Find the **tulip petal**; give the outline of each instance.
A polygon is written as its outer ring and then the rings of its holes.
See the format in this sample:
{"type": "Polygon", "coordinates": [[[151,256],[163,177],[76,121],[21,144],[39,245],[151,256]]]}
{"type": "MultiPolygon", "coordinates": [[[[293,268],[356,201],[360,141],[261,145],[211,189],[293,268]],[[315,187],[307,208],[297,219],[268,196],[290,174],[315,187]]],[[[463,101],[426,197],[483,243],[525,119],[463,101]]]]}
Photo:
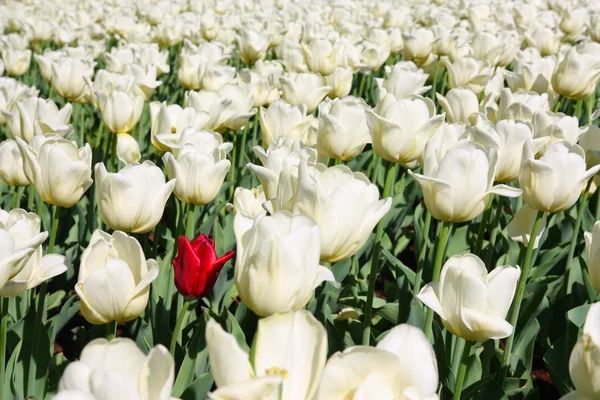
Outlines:
{"type": "Polygon", "coordinates": [[[492,186],[486,194],[490,193],[497,194],[501,196],[512,198],[520,196],[522,194],[522,190],[518,188],[516,188],[503,184],[492,186]]]}
{"type": "Polygon", "coordinates": [[[464,307],[462,307],[460,311],[462,317],[462,321],[471,333],[464,338],[468,340],[485,341],[489,339],[501,339],[510,336],[513,330],[512,325],[502,318],[495,317],[464,307]]]}
{"type": "Polygon", "coordinates": [[[169,399],[173,387],[174,379],[174,361],[168,350],[163,345],[158,345],[152,349],[146,358],[140,376],[140,395],[142,399],[155,400],[160,400],[169,399]]]}
{"type": "Polygon", "coordinates": [[[259,320],[254,346],[254,357],[253,364],[257,375],[261,376],[267,374],[274,369],[287,371],[287,376],[283,384],[283,398],[301,400],[312,398],[317,389],[325,364],[327,356],[327,335],[325,329],[310,312],[303,310],[284,314],[278,314],[259,320]]]}
{"type": "Polygon", "coordinates": [[[514,297],[517,285],[521,272],[520,267],[498,266],[488,274],[488,295],[487,314],[497,317],[505,319],[514,297]]]}
{"type": "Polygon", "coordinates": [[[240,399],[249,400],[279,400],[281,391],[282,379],[281,375],[268,375],[263,377],[250,379],[245,381],[237,382],[221,387],[208,395],[209,399],[214,400],[236,400],[240,399]]]}
{"type": "Polygon", "coordinates": [[[224,331],[218,323],[211,319],[208,321],[206,329],[206,339],[211,369],[211,372],[218,387],[223,387],[250,379],[254,374],[249,361],[249,356],[238,344],[234,336],[224,331]]]}
{"type": "Polygon", "coordinates": [[[431,309],[442,318],[444,318],[444,314],[442,306],[439,300],[439,289],[440,285],[439,282],[431,282],[423,287],[417,297],[421,302],[431,309]]]}

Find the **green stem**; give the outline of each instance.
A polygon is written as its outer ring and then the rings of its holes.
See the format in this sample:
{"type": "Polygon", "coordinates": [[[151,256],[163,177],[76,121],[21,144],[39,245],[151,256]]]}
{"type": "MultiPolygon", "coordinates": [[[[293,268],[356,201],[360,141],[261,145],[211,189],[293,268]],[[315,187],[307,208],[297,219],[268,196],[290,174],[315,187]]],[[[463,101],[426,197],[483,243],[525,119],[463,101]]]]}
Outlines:
{"type": "MultiPolygon", "coordinates": [[[[436,249],[436,253],[432,278],[432,282],[440,281],[439,280],[440,275],[448,241],[450,234],[451,226],[450,222],[443,221],[441,233],[438,239],[436,249]]],[[[426,336],[431,340],[432,336],[433,310],[428,307],[426,314],[425,327],[424,331],[426,336]]]]}
{"type": "Polygon", "coordinates": [[[454,347],[452,351],[451,368],[451,373],[454,374],[455,379],[458,378],[459,371],[466,342],[465,340],[458,336],[454,336],[455,340],[454,347]]]}
{"type": "MultiPolygon", "coordinates": [[[[158,255],[158,250],[159,244],[161,237],[161,224],[160,222],[155,226],[154,231],[154,236],[153,257],[156,259],[158,255]]],[[[177,240],[177,238],[174,239],[177,240]]]]}
{"type": "Polygon", "coordinates": [[[424,267],[427,249],[427,245],[429,240],[429,234],[432,217],[426,208],[425,211],[425,221],[421,241],[421,247],[419,253],[417,264],[417,268],[415,278],[413,289],[413,296],[415,296],[420,292],[421,286],[422,275],[424,267]]]}
{"type": "Polygon", "coordinates": [[[254,118],[253,130],[252,135],[252,150],[257,144],[257,139],[259,122],[259,114],[257,113],[254,118]]]}
{"type": "Polygon", "coordinates": [[[593,110],[596,100],[596,95],[595,90],[587,100],[586,104],[587,112],[587,124],[592,127],[592,118],[593,110]]]}
{"type": "Polygon", "coordinates": [[[577,118],[579,120],[581,119],[581,115],[582,111],[583,100],[577,100],[574,114],[577,118]]]}
{"type": "Polygon", "coordinates": [[[558,96],[560,97],[558,98],[553,109],[553,112],[557,113],[560,109],[562,100],[562,96],[558,96]]]}
{"type": "Polygon", "coordinates": [[[363,93],[366,81],[366,76],[365,74],[361,74],[361,78],[357,97],[363,97],[363,93]]]}
{"type": "Polygon", "coordinates": [[[188,209],[187,214],[186,231],[186,236],[191,240],[193,240],[195,236],[195,225],[196,205],[190,203],[188,209]]]}
{"type": "Polygon", "coordinates": [[[0,376],[2,379],[2,388],[0,388],[0,400],[4,400],[4,381],[6,365],[6,355],[7,335],[8,319],[9,297],[3,297],[2,300],[1,318],[0,327],[0,376]]]}
{"type": "Polygon", "coordinates": [[[178,317],[172,336],[169,349],[172,356],[175,354],[176,345],[179,334],[187,313],[187,311],[190,305],[190,300],[185,300],[185,301],[181,310],[178,317]]]}
{"type": "Polygon", "coordinates": [[[246,147],[247,133],[249,128],[247,123],[247,125],[242,128],[243,131],[241,140],[240,151],[238,159],[238,168],[242,168],[243,166],[246,147]]]}
{"type": "Polygon", "coordinates": [[[488,247],[485,259],[485,264],[488,268],[492,268],[491,267],[492,258],[494,253],[496,239],[498,232],[502,230],[500,224],[500,220],[502,216],[503,208],[503,197],[496,197],[496,207],[494,217],[492,224],[492,230],[490,236],[488,247]]]}
{"type": "Polygon", "coordinates": [[[49,254],[53,252],[56,240],[56,238],[60,216],[62,208],[59,206],[55,206],[53,216],[49,241],[48,252],[49,254]]]}
{"type": "Polygon", "coordinates": [[[460,399],[466,374],[467,370],[470,353],[473,342],[469,341],[465,341],[465,343],[462,355],[460,367],[456,381],[453,396],[453,400],[458,400],[460,399]]]}
{"type": "Polygon", "coordinates": [[[117,325],[117,321],[111,321],[110,323],[106,324],[107,330],[107,340],[109,341],[113,340],[116,336],[117,325]]]}
{"type": "Polygon", "coordinates": [[[481,256],[482,249],[483,245],[483,239],[488,226],[492,210],[492,203],[494,199],[493,193],[492,194],[483,214],[481,220],[479,224],[479,229],[474,252],[477,256],[481,256]]]}
{"type": "Polygon", "coordinates": [[[443,74],[442,81],[442,85],[441,89],[440,94],[444,95],[447,87],[448,81],[448,76],[447,69],[445,69],[443,74]]]}
{"type": "Polygon", "coordinates": [[[513,306],[509,313],[508,320],[513,327],[513,331],[506,341],[498,382],[503,383],[507,375],[510,362],[510,358],[516,332],[516,326],[528,276],[530,270],[532,257],[535,245],[535,239],[541,226],[544,214],[542,211],[538,211],[531,233],[530,238],[522,264],[522,269],[517,288],[517,291],[513,302],[513,306]]]}
{"type": "Polygon", "coordinates": [[[13,195],[11,201],[11,209],[20,207],[20,200],[22,196],[24,190],[24,186],[19,186],[13,191],[13,195]]]}
{"type": "Polygon", "coordinates": [[[571,240],[569,247],[569,250],[566,262],[565,272],[564,287],[566,296],[572,292],[573,284],[575,282],[570,282],[572,277],[571,272],[571,266],[574,258],[574,254],[577,243],[578,238],[583,216],[587,202],[588,194],[592,181],[590,178],[582,195],[580,200],[576,219],[571,240]]]}
{"type": "MultiPolygon", "coordinates": [[[[595,219],[593,220],[596,221],[600,220],[600,190],[597,190],[596,205],[596,207],[594,215],[595,219]]],[[[591,178],[592,180],[594,179],[592,178],[591,178]]]]}
{"type": "Polygon", "coordinates": [[[437,80],[438,80],[439,66],[440,62],[439,58],[438,58],[435,63],[435,67],[434,71],[432,88],[431,97],[435,104],[436,100],[437,80]]]}
{"type": "Polygon", "coordinates": [[[79,126],[81,141],[80,146],[84,146],[86,142],[84,124],[85,126],[85,105],[80,103],[79,108],[79,126]]]}
{"type": "MultiPolygon", "coordinates": [[[[372,312],[373,301],[379,266],[379,257],[385,222],[385,216],[378,222],[376,233],[371,262],[371,270],[369,274],[368,290],[364,313],[364,320],[362,340],[362,344],[367,346],[370,344],[372,312]]],[[[388,168],[385,181],[382,198],[387,198],[390,194],[396,171],[396,164],[388,162],[388,168]]]]}
{"type": "Polygon", "coordinates": [[[27,210],[31,212],[34,208],[35,192],[35,186],[33,185],[29,185],[28,190],[28,195],[27,210]]]}

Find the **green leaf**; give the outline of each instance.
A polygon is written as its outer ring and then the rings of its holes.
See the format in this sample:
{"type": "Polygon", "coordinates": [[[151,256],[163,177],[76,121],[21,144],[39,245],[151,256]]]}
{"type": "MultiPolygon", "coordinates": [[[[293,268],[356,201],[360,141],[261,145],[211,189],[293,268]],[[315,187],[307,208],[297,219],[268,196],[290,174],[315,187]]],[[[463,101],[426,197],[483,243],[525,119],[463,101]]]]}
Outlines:
{"type": "Polygon", "coordinates": [[[582,329],[591,304],[586,304],[581,306],[574,308],[568,311],[567,315],[569,320],[576,326],[581,329],[582,329]]]}
{"type": "Polygon", "coordinates": [[[461,400],[503,400],[508,398],[504,391],[502,389],[494,380],[496,374],[492,374],[485,377],[463,390],[461,394],[461,400]]]}
{"type": "Polygon", "coordinates": [[[544,361],[551,375],[553,382],[561,395],[567,394],[573,390],[568,368],[569,360],[571,349],[566,346],[567,341],[566,336],[563,336],[556,341],[544,355],[544,361]]]}
{"type": "Polygon", "coordinates": [[[185,390],[181,396],[181,400],[192,400],[205,399],[213,384],[214,380],[212,374],[209,372],[203,374],[193,381],[185,390]]]}
{"type": "MultiPolygon", "coordinates": [[[[363,308],[367,298],[366,296],[359,296],[355,297],[350,297],[340,298],[338,301],[342,304],[347,305],[358,308],[363,308]]],[[[373,301],[373,309],[378,309],[382,307],[387,304],[385,300],[374,296],[373,301]]]]}
{"type": "Polygon", "coordinates": [[[411,286],[414,285],[415,277],[415,272],[408,267],[398,259],[391,254],[387,249],[381,248],[381,253],[390,264],[394,267],[402,271],[406,276],[409,280],[411,286]]]}

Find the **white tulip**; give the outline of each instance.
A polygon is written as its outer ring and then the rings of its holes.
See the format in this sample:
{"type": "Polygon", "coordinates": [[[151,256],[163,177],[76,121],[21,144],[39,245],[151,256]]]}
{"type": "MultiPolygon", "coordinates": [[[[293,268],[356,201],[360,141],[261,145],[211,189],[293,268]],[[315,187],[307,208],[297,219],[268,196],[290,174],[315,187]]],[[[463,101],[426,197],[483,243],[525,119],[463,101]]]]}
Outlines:
{"type": "Polygon", "coordinates": [[[436,115],[435,105],[431,99],[418,96],[397,100],[393,94],[386,94],[380,100],[375,108],[367,113],[367,123],[372,135],[373,149],[383,158],[391,162],[407,165],[421,157],[426,143],[441,125],[444,119],[444,115],[436,115]]]}
{"type": "Polygon", "coordinates": [[[117,173],[108,173],[103,163],[98,163],[95,167],[96,189],[96,196],[101,218],[104,223],[113,229],[136,233],[143,233],[152,230],[159,222],[163,214],[166,202],[176,183],[175,179],[166,182],[162,170],[150,161],[145,161],[141,164],[133,165],[127,165],[117,173]]]}
{"type": "MultiPolygon", "coordinates": [[[[48,232],[40,232],[41,222],[40,217],[33,213],[29,213],[22,209],[14,209],[9,212],[0,209],[0,289],[3,290],[5,286],[10,291],[10,281],[14,279],[23,270],[30,260],[35,251],[47,238],[48,232]]],[[[6,293],[7,296],[13,293],[6,293]]]]}
{"type": "Polygon", "coordinates": [[[535,113],[549,111],[548,95],[546,93],[540,94],[533,92],[527,92],[519,91],[513,94],[510,89],[506,88],[501,91],[496,120],[506,119],[526,123],[531,122],[535,113]]]}
{"type": "Polygon", "coordinates": [[[597,221],[594,225],[592,232],[586,232],[584,233],[587,255],[588,274],[593,285],[597,292],[600,292],[600,221],[597,221]]]}
{"type": "Polygon", "coordinates": [[[31,184],[24,171],[23,157],[22,156],[17,143],[14,139],[6,139],[0,143],[0,178],[9,185],[14,186],[27,186],[31,184]]]}
{"type": "Polygon", "coordinates": [[[84,78],[92,79],[93,73],[93,65],[82,60],[69,57],[62,57],[55,61],[52,61],[50,66],[52,72],[50,82],[55,92],[68,101],[78,103],[84,103],[88,101],[91,93],[87,84],[84,78]]]}
{"type": "Polygon", "coordinates": [[[242,61],[246,64],[252,64],[257,61],[264,58],[269,47],[270,43],[267,36],[263,32],[259,32],[251,29],[243,29],[237,40],[242,61]]]}
{"type": "Polygon", "coordinates": [[[173,358],[164,346],[158,345],[151,349],[148,355],[144,354],[132,339],[118,338],[111,341],[101,338],[90,342],[84,347],[79,360],[68,364],[59,382],[58,393],[53,399],[74,400],[121,398],[133,400],[153,399],[158,400],[172,400],[171,393],[174,381],[175,367],[173,358]]]}
{"type": "Polygon", "coordinates": [[[117,134],[117,144],[116,149],[117,157],[123,164],[127,165],[137,163],[141,158],[141,154],[138,142],[131,135],[127,133],[117,134]]]}
{"type": "Polygon", "coordinates": [[[493,186],[497,161],[497,154],[495,149],[487,149],[478,144],[471,143],[467,140],[460,140],[447,150],[445,154],[441,153],[436,142],[429,142],[425,148],[423,164],[423,174],[419,174],[408,171],[420,183],[427,209],[437,220],[456,222],[464,222],[472,220],[483,212],[490,199],[492,193],[509,197],[516,197],[521,194],[521,190],[504,185],[493,186]]]}
{"type": "Polygon", "coordinates": [[[452,62],[447,61],[445,64],[448,72],[448,80],[450,88],[468,88],[476,94],[481,93],[492,76],[492,70],[488,61],[479,61],[471,57],[462,57],[452,62]]]}
{"type": "Polygon", "coordinates": [[[432,86],[424,86],[429,75],[419,68],[412,62],[408,61],[396,63],[393,67],[385,66],[386,75],[385,79],[379,78],[375,78],[380,91],[384,88],[387,93],[391,93],[398,99],[408,98],[413,95],[421,95],[429,90],[432,86]]]}
{"type": "Polygon", "coordinates": [[[241,394],[243,399],[254,400],[274,399],[287,400],[303,400],[313,398],[321,378],[327,357],[327,334],[324,327],[306,309],[294,312],[274,315],[259,320],[256,335],[252,347],[253,360],[251,365],[249,354],[242,350],[233,335],[226,333],[216,321],[210,319],[205,330],[211,368],[218,390],[212,394],[214,399],[232,399],[224,393],[241,394]],[[275,395],[269,389],[276,385],[279,390],[275,395]],[[257,393],[263,392],[268,397],[259,397],[257,393]]]}
{"type": "Polygon", "coordinates": [[[293,106],[282,99],[278,99],[266,108],[261,107],[259,113],[259,118],[262,135],[262,145],[265,149],[275,142],[281,137],[288,137],[292,139],[303,141],[307,145],[306,139],[314,118],[310,115],[307,116],[307,108],[304,104],[293,106]]]}
{"type": "MultiPolygon", "coordinates": [[[[533,209],[527,205],[524,205],[517,211],[512,219],[507,226],[507,233],[512,240],[522,243],[524,246],[528,246],[531,239],[531,233],[536,220],[538,211],[533,209]]],[[[545,213],[542,218],[541,223],[534,241],[534,250],[538,247],[542,235],[546,228],[547,216],[545,213]]]]}
{"type": "Polygon", "coordinates": [[[352,87],[353,77],[353,72],[351,68],[338,67],[330,74],[325,77],[325,84],[333,89],[327,94],[331,98],[343,98],[349,95],[351,91],[352,87]]]}
{"type": "Polygon", "coordinates": [[[196,112],[193,108],[189,107],[184,109],[177,104],[169,105],[165,102],[150,102],[151,124],[151,140],[153,145],[161,151],[171,151],[171,143],[177,141],[185,128],[195,128],[199,129],[203,128],[202,119],[197,117],[196,112]]]}
{"type": "Polygon", "coordinates": [[[535,210],[547,212],[558,212],[566,210],[575,204],[589,179],[600,170],[600,165],[595,166],[586,171],[585,152],[580,146],[570,144],[566,142],[557,142],[551,146],[540,159],[535,159],[531,143],[526,143],[523,149],[523,164],[519,178],[519,185],[522,189],[525,202],[535,210]]]}
{"type": "Polygon", "coordinates": [[[295,216],[285,211],[280,211],[268,216],[257,216],[251,229],[236,237],[237,253],[234,278],[240,298],[253,312],[261,316],[271,315],[275,313],[293,311],[305,307],[313,295],[314,289],[324,281],[336,282],[331,270],[319,265],[319,258],[321,247],[321,236],[319,228],[314,221],[303,215],[295,216]]]}
{"type": "Polygon", "coordinates": [[[146,260],[141,246],[135,238],[117,230],[112,235],[97,229],[92,236],[88,246],[82,254],[77,284],[75,290],[81,301],[81,312],[88,322],[95,324],[105,324],[112,321],[125,322],[130,321],[138,317],[145,310],[149,297],[149,287],[151,282],[158,277],[158,264],[152,259],[146,260]]]}
{"type": "Polygon", "coordinates": [[[304,214],[314,219],[321,229],[322,236],[321,261],[336,262],[350,257],[362,248],[377,223],[391,208],[391,198],[381,199],[377,186],[371,183],[365,175],[359,172],[354,172],[344,165],[340,165],[329,168],[322,164],[310,165],[303,159],[297,167],[284,168],[280,174],[277,195],[266,205],[273,210],[288,210],[297,215],[304,214]]]}
{"type": "Polygon", "coordinates": [[[324,78],[321,75],[312,73],[301,73],[297,74],[289,74],[280,78],[282,89],[282,98],[294,106],[302,104],[306,105],[307,109],[309,113],[316,109],[321,100],[331,91],[332,87],[326,85],[324,78]]]}
{"type": "Polygon", "coordinates": [[[266,202],[266,197],[262,186],[259,185],[257,188],[250,189],[246,189],[242,187],[237,187],[234,192],[233,203],[230,207],[232,206],[234,214],[234,233],[236,237],[242,237],[244,233],[252,228],[255,219],[259,216],[267,214],[262,205],[266,202]]]}
{"type": "Polygon", "coordinates": [[[311,40],[309,44],[301,44],[308,69],[312,72],[319,73],[325,76],[331,74],[340,63],[341,54],[339,52],[339,48],[333,44],[328,40],[316,38],[311,40]]]}
{"type": "Polygon", "coordinates": [[[376,347],[354,346],[333,355],[327,362],[316,400],[342,400],[351,398],[356,400],[379,399],[417,399],[432,400],[437,399],[438,375],[437,364],[433,348],[421,330],[403,323],[389,331],[376,347]]]}
{"type": "Polygon", "coordinates": [[[29,70],[32,56],[32,51],[28,49],[23,50],[19,49],[7,49],[2,52],[2,59],[8,75],[17,77],[22,76],[29,70]]]}
{"type": "Polygon", "coordinates": [[[52,135],[59,134],[67,138],[74,130],[68,123],[71,116],[72,108],[71,104],[67,104],[60,110],[52,100],[46,100],[35,97],[30,98],[18,101],[11,113],[5,113],[11,133],[14,138],[19,137],[29,143],[35,135],[52,135]]]}
{"type": "Polygon", "coordinates": [[[75,206],[93,182],[91,176],[92,149],[87,142],[84,147],[78,149],[77,143],[58,136],[50,138],[42,136],[35,136],[29,145],[19,137],[16,140],[23,159],[25,175],[34,186],[39,196],[47,203],[62,207],[69,208],[75,206]]]}
{"type": "Polygon", "coordinates": [[[107,128],[112,132],[117,134],[130,132],[138,122],[143,111],[144,103],[144,96],[122,91],[112,91],[111,93],[97,92],[99,106],[103,120],[107,128]]]}
{"type": "Polygon", "coordinates": [[[476,95],[471,90],[462,88],[455,88],[448,91],[445,97],[438,93],[436,95],[438,101],[445,112],[446,118],[449,123],[467,123],[471,115],[479,111],[479,103],[476,95]]]}
{"type": "Polygon", "coordinates": [[[516,291],[517,284],[521,271],[519,267],[499,266],[488,273],[485,265],[478,257],[472,254],[467,254],[463,256],[451,256],[443,266],[439,282],[433,282],[425,285],[417,297],[439,315],[445,327],[452,333],[466,340],[483,342],[489,339],[498,339],[505,338],[511,335],[513,328],[511,324],[505,320],[516,291]]]}
{"type": "Polygon", "coordinates": [[[317,149],[320,155],[327,156],[335,159],[347,161],[353,159],[359,155],[367,144],[371,142],[371,136],[367,125],[366,114],[368,106],[362,98],[357,98],[353,97],[347,97],[342,100],[336,99],[332,101],[325,101],[319,105],[319,129],[317,139],[317,149]]]}
{"type": "Polygon", "coordinates": [[[600,329],[600,303],[595,303],[590,306],[584,325],[582,337],[578,340],[573,349],[569,361],[569,373],[575,387],[575,391],[561,398],[561,400],[585,400],[597,398],[600,394],[600,329]]]}
{"type": "Polygon", "coordinates": [[[254,147],[254,152],[261,162],[262,166],[248,163],[248,168],[255,173],[261,182],[266,198],[270,200],[276,197],[278,188],[280,174],[285,169],[292,167],[297,167],[302,160],[306,160],[311,164],[316,164],[317,160],[317,153],[315,149],[303,145],[300,141],[287,137],[280,137],[265,151],[259,146],[254,147]]]}

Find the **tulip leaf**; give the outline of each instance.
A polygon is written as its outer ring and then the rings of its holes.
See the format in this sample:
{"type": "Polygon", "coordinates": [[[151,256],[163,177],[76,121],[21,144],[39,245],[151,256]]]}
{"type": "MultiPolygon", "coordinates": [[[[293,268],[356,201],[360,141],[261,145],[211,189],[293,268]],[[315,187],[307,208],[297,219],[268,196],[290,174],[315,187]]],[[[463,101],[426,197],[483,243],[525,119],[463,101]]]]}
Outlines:
{"type": "Polygon", "coordinates": [[[461,394],[461,400],[503,400],[508,398],[504,391],[495,381],[496,374],[492,374],[484,377],[480,381],[476,382],[464,389],[461,394]]]}
{"type": "Polygon", "coordinates": [[[205,399],[213,384],[214,380],[212,374],[209,372],[203,374],[193,381],[185,390],[182,394],[181,397],[182,400],[190,400],[205,399]]]}
{"type": "Polygon", "coordinates": [[[17,366],[23,342],[19,340],[19,342],[10,354],[10,357],[7,363],[2,390],[4,394],[3,399],[17,398],[24,398],[24,395],[21,389],[23,386],[23,375],[14,371],[17,370],[17,366]]]}
{"type": "Polygon", "coordinates": [[[408,278],[411,285],[414,285],[415,277],[415,272],[408,267],[397,258],[391,254],[387,249],[381,248],[381,253],[385,258],[394,268],[398,269],[404,273],[408,278]]]}
{"type": "Polygon", "coordinates": [[[585,319],[592,304],[585,304],[578,307],[572,309],[567,312],[567,316],[569,320],[576,326],[581,329],[582,329],[585,322],[585,319]]]}
{"type": "Polygon", "coordinates": [[[565,394],[571,392],[573,388],[570,377],[568,368],[570,355],[571,351],[571,347],[567,347],[567,340],[566,336],[563,336],[555,342],[546,352],[543,358],[552,378],[552,381],[557,388],[560,394],[565,394]]]}
{"type": "MultiPolygon", "coordinates": [[[[354,307],[358,307],[362,308],[366,301],[366,296],[358,296],[356,297],[349,297],[341,298],[338,300],[341,304],[348,305],[354,307]]],[[[378,309],[386,305],[387,303],[385,300],[374,296],[373,301],[373,309],[378,309]]]]}

